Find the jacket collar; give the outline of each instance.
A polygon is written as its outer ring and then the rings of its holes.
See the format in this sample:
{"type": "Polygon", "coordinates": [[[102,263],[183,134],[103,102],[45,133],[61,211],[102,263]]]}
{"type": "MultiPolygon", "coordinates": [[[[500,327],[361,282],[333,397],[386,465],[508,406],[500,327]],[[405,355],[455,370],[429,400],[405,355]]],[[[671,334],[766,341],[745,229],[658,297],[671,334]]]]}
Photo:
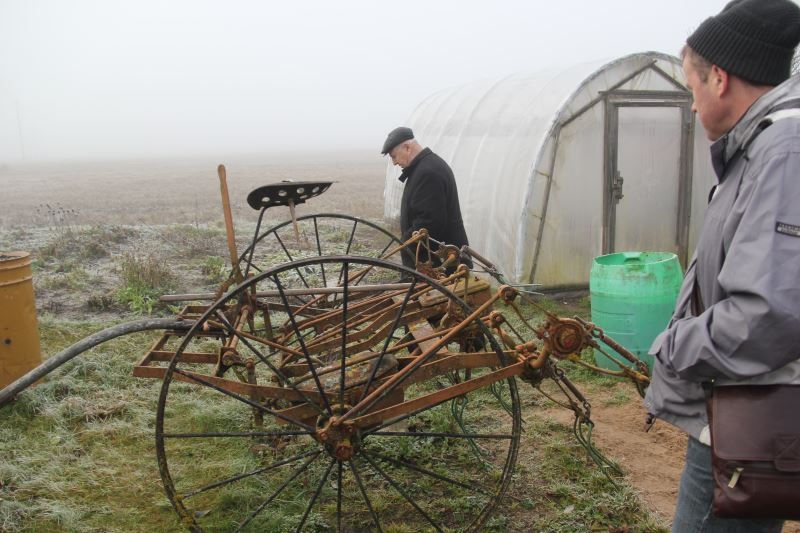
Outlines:
{"type": "Polygon", "coordinates": [[[417,155],[412,161],[408,167],[404,168],[398,179],[403,183],[408,178],[415,168],[424,157],[426,157],[432,153],[430,148],[427,147],[420,151],[417,155]]]}
{"type": "Polygon", "coordinates": [[[794,75],[757,99],[739,120],[730,131],[714,142],[711,146],[712,165],[719,180],[723,180],[726,169],[733,158],[741,151],[745,150],[750,143],[768,124],[764,124],[765,117],[771,112],[791,100],[797,99],[800,95],[800,75],[794,75]]]}

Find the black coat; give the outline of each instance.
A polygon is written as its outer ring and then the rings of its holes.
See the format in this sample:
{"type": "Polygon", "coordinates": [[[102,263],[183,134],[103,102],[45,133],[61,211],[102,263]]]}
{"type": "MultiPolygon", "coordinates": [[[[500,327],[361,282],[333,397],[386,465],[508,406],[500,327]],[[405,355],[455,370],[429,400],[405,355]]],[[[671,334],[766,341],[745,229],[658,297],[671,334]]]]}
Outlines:
{"type": "MultiPolygon", "coordinates": [[[[399,178],[405,184],[401,202],[400,222],[403,241],[409,239],[413,232],[425,227],[432,239],[459,247],[469,244],[464,227],[460,208],[457,187],[452,170],[444,160],[426,147],[413,160],[409,166],[404,169],[399,178]]],[[[413,259],[403,253],[403,263],[413,267],[413,259]]]]}

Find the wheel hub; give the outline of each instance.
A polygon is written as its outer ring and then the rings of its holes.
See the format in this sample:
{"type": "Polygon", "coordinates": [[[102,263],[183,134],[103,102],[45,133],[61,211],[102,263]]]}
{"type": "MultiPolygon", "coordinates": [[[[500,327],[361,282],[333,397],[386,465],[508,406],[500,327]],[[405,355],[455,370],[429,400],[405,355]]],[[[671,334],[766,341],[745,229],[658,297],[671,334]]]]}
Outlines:
{"type": "Polygon", "coordinates": [[[349,406],[338,406],[333,408],[333,415],[324,414],[319,416],[316,425],[317,429],[315,438],[324,445],[327,452],[331,457],[343,461],[349,461],[359,451],[361,443],[360,432],[353,421],[338,422],[338,416],[349,410],[349,406]]]}

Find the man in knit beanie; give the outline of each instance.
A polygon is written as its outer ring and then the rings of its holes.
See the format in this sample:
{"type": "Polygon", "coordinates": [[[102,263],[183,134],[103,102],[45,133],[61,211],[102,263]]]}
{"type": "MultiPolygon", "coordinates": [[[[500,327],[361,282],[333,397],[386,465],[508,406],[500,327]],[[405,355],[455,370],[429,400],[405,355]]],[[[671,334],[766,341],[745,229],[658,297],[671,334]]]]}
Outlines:
{"type": "MultiPolygon", "coordinates": [[[[800,39],[800,7],[790,0],[734,0],[716,15],[705,20],[687,40],[682,53],[686,83],[693,96],[693,108],[711,142],[711,159],[719,183],[713,188],[695,256],[689,264],[672,320],[649,348],[655,359],[652,380],[644,402],[649,413],[685,431],[689,437],[672,532],[781,532],[784,517],[763,509],[744,515],[740,503],[732,512],[720,504],[723,490],[733,494],[752,483],[747,467],[734,478],[718,480],[724,488],[715,495],[704,384],[727,385],[800,384],[800,153],[800,78],[790,75],[792,59],[800,39]]],[[[741,427],[741,439],[754,436],[752,429],[741,427]]]]}

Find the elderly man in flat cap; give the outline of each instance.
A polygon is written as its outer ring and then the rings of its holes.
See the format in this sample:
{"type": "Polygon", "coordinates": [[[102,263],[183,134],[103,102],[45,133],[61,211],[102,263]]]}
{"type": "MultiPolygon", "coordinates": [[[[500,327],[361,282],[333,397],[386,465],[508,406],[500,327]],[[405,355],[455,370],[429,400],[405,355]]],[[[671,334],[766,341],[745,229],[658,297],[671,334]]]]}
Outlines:
{"type": "MultiPolygon", "coordinates": [[[[438,241],[459,247],[469,244],[463,223],[456,184],[452,170],[446,162],[429,148],[423,148],[414,137],[412,130],[407,127],[398,127],[390,132],[382,148],[382,154],[390,156],[393,164],[400,166],[403,170],[399,178],[405,184],[401,202],[400,222],[403,241],[410,238],[413,232],[422,228],[427,229],[430,237],[438,241]]],[[[409,253],[403,253],[403,263],[414,269],[414,257],[409,253]]],[[[468,266],[472,266],[468,259],[464,259],[468,266]]],[[[449,268],[448,273],[452,272],[455,268],[449,268]]],[[[419,259],[426,260],[427,256],[419,259]]]]}
{"type": "MultiPolygon", "coordinates": [[[[711,453],[705,391],[712,382],[718,392],[723,385],[800,384],[800,141],[800,77],[790,75],[792,59],[800,38],[800,8],[790,0],[733,0],[718,14],[705,20],[688,39],[682,53],[686,82],[693,95],[693,107],[711,143],[711,160],[719,181],[709,196],[709,203],[694,259],[688,267],[672,320],[649,349],[656,360],[644,405],[651,414],[685,431],[689,435],[685,467],[680,484],[672,532],[781,532],[783,521],[762,506],[763,518],[720,517],[723,505],[711,505],[716,496],[711,453]]],[[[718,496],[738,487],[749,487],[760,474],[747,467],[719,487],[718,496]]],[[[758,430],[741,426],[737,441],[749,440],[758,430]]],[[[798,406],[786,406],[786,413],[794,412],[795,417],[798,406]]]]}

